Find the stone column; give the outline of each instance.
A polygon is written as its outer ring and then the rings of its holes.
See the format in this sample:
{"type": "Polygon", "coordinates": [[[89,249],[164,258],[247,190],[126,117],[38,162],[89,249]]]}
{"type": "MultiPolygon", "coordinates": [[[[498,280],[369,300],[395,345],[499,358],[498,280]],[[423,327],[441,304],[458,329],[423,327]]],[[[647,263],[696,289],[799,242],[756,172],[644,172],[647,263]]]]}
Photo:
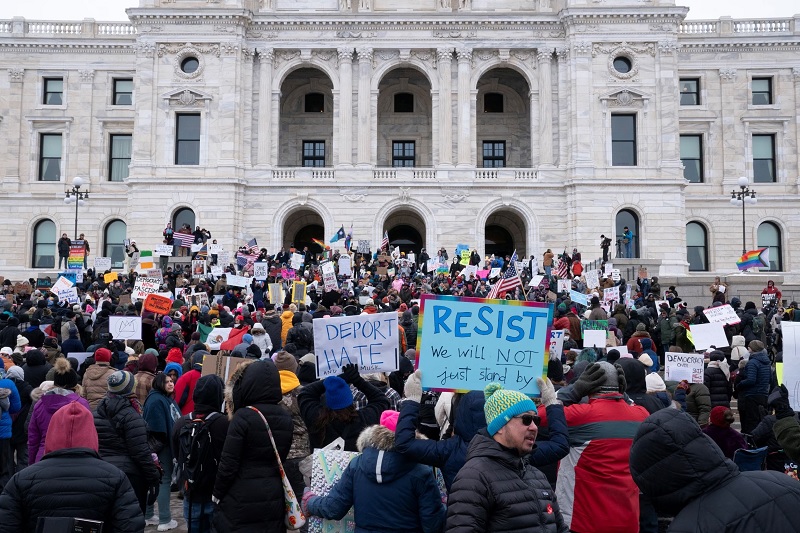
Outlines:
{"type": "Polygon", "coordinates": [[[553,162],[552,119],[552,78],[551,69],[552,49],[540,49],[537,54],[537,58],[539,70],[539,114],[540,136],[539,140],[540,152],[540,165],[545,166],[551,166],[553,162]]]}
{"type": "MultiPolygon", "coordinates": [[[[800,67],[793,67],[792,72],[794,82],[795,102],[800,101],[800,67]]],[[[800,141],[800,135],[796,134],[795,143],[796,141],[795,160],[796,168],[800,167],[800,141]]],[[[795,113],[795,124],[796,122],[795,132],[800,132],[800,113],[795,113]]],[[[800,176],[797,177],[796,185],[800,188],[800,176]]],[[[796,24],[800,23],[800,19],[795,16],[795,22],[796,24]]],[[[788,165],[783,165],[787,168],[792,168],[788,165]]]]}
{"type": "Polygon", "coordinates": [[[258,165],[271,165],[275,163],[272,157],[272,140],[271,136],[272,130],[271,124],[272,120],[272,113],[271,106],[272,100],[271,89],[272,73],[274,50],[270,48],[263,49],[259,47],[258,52],[260,66],[259,79],[258,144],[258,165]]]}
{"type": "Polygon", "coordinates": [[[357,50],[359,69],[358,94],[358,166],[371,166],[373,163],[371,156],[371,122],[370,118],[371,96],[370,86],[371,82],[373,51],[372,48],[364,47],[357,50]]]}
{"type": "Polygon", "coordinates": [[[344,47],[338,49],[339,65],[339,126],[338,130],[339,156],[339,165],[352,165],[352,69],[353,47],[344,47]]]}
{"type": "Polygon", "coordinates": [[[440,79],[439,100],[439,165],[451,166],[453,153],[452,138],[452,63],[453,48],[437,49],[438,63],[438,67],[440,79]]]}
{"type": "Polygon", "coordinates": [[[471,159],[472,147],[472,138],[471,131],[472,127],[470,82],[471,70],[472,50],[468,48],[461,48],[456,50],[458,65],[458,135],[457,141],[458,145],[458,154],[457,165],[461,167],[470,167],[474,166],[471,159]]]}
{"type": "Polygon", "coordinates": [[[537,133],[539,129],[539,118],[538,114],[539,110],[538,105],[538,93],[533,90],[529,91],[529,120],[530,142],[530,166],[536,169],[539,165],[539,141],[537,133]]]}
{"type": "Polygon", "coordinates": [[[570,88],[567,78],[567,63],[569,56],[569,47],[562,47],[557,50],[558,86],[558,98],[559,106],[558,129],[557,137],[558,143],[558,159],[556,163],[560,167],[564,167],[567,163],[569,146],[566,141],[566,137],[568,130],[568,120],[572,113],[570,107],[570,100],[569,96],[570,88]]]}

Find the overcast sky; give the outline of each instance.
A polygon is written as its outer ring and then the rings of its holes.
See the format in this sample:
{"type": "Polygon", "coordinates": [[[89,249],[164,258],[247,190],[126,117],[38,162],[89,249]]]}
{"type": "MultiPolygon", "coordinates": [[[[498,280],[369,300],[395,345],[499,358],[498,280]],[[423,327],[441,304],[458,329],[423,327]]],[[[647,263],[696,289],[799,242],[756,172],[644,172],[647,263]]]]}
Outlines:
{"type": "MultiPolygon", "coordinates": [[[[9,19],[15,15],[37,20],[79,20],[83,18],[92,18],[102,21],[127,20],[125,8],[138,6],[138,0],[30,0],[20,3],[10,0],[0,0],[0,19],[9,19]]],[[[722,16],[731,16],[735,18],[757,17],[761,18],[774,17],[789,17],[800,12],[800,4],[795,0],[678,0],[677,3],[691,8],[688,18],[697,19],[718,18],[722,16]]]]}

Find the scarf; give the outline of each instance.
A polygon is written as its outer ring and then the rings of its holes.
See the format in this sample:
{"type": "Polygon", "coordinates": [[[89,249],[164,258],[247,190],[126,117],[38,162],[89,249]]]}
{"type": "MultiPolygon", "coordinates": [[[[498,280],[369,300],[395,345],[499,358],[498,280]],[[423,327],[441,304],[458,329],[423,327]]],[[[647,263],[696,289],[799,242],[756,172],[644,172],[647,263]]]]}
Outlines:
{"type": "Polygon", "coordinates": [[[724,361],[711,361],[708,363],[708,367],[719,368],[725,375],[727,380],[730,381],[730,369],[728,364],[724,361]]]}

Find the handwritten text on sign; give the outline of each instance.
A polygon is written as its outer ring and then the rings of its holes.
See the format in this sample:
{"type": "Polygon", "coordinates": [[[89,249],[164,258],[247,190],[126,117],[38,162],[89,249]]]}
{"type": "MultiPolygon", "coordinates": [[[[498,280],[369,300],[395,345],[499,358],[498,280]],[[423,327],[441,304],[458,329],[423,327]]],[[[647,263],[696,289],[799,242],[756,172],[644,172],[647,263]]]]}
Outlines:
{"type": "Polygon", "coordinates": [[[319,319],[313,320],[317,378],[340,374],[342,366],[353,363],[359,365],[360,373],[389,372],[399,369],[399,341],[398,318],[395,313],[381,313],[370,315],[364,315],[319,319]]]}
{"type": "Polygon", "coordinates": [[[704,373],[704,356],[692,354],[667,352],[665,355],[665,381],[680,381],[685,380],[691,383],[703,383],[704,373]]]}
{"type": "Polygon", "coordinates": [[[508,389],[518,390],[530,395],[539,394],[536,378],[546,373],[550,342],[550,327],[552,323],[553,305],[543,303],[512,301],[499,303],[477,298],[423,295],[421,302],[420,330],[418,334],[418,365],[422,372],[422,384],[424,389],[447,390],[482,390],[489,382],[500,382],[508,389]]]}

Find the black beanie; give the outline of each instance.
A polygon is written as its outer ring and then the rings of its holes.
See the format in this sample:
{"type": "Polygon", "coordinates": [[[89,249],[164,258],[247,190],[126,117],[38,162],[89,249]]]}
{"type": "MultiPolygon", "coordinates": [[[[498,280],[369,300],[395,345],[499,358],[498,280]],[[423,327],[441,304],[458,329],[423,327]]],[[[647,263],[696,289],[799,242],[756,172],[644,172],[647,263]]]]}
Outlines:
{"type": "Polygon", "coordinates": [[[563,382],[564,380],[563,366],[559,360],[549,360],[548,366],[547,377],[553,382],[563,382]]]}
{"type": "Polygon", "coordinates": [[[79,379],[78,375],[72,368],[69,361],[66,358],[60,357],[56,361],[54,367],[55,372],[53,378],[54,386],[65,389],[72,390],[77,386],[79,379]]]}

